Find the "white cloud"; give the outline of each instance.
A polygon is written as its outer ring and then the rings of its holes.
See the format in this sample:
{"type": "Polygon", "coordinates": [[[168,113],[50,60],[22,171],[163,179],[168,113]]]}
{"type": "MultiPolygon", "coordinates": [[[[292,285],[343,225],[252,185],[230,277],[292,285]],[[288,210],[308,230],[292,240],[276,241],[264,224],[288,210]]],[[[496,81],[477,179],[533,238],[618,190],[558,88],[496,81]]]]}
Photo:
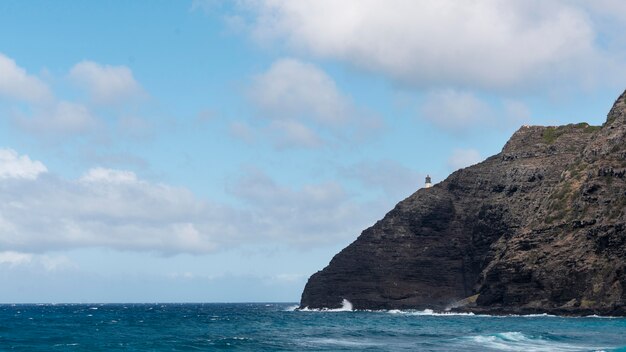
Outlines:
{"type": "Polygon", "coordinates": [[[253,220],[248,223],[254,226],[249,230],[259,234],[264,234],[267,238],[298,246],[304,246],[337,243],[353,237],[360,231],[372,224],[382,211],[379,204],[374,205],[355,202],[341,185],[333,182],[305,185],[300,188],[285,187],[278,184],[261,171],[252,169],[248,171],[246,176],[240,179],[230,187],[230,191],[245,203],[253,220]]]}
{"type": "Polygon", "coordinates": [[[88,171],[77,181],[60,179],[53,176],[20,182],[0,183],[0,213],[11,222],[11,231],[0,229],[0,247],[31,252],[86,247],[103,247],[128,250],[155,251],[165,253],[187,252],[192,253],[207,252],[214,249],[213,234],[229,235],[210,221],[220,220],[222,213],[216,208],[198,199],[185,189],[140,180],[132,172],[97,168],[88,171]]]}
{"type": "MultiPolygon", "coordinates": [[[[350,98],[341,92],[333,79],[317,66],[291,58],[277,60],[267,71],[255,77],[248,91],[252,102],[258,111],[258,115],[270,121],[257,129],[257,133],[271,140],[275,147],[280,149],[289,148],[317,148],[329,142],[361,139],[365,136],[370,135],[372,131],[381,127],[381,122],[375,114],[355,106],[350,98]]],[[[248,140],[251,130],[241,125],[236,125],[234,132],[248,140]]]]}
{"type": "Polygon", "coordinates": [[[72,135],[80,135],[92,131],[100,124],[98,120],[85,105],[64,101],[60,101],[56,103],[43,106],[35,106],[31,115],[20,112],[15,113],[14,118],[14,123],[21,129],[35,135],[49,137],[64,137],[72,135]]]}
{"type": "Polygon", "coordinates": [[[46,271],[50,272],[68,269],[77,268],[76,264],[65,255],[56,255],[52,256],[48,255],[38,255],[34,257],[43,267],[46,271]]]}
{"type": "Polygon", "coordinates": [[[4,265],[11,269],[14,268],[26,266],[33,266],[40,267],[47,272],[51,272],[71,268],[75,268],[76,266],[67,256],[61,255],[41,255],[12,251],[0,252],[0,269],[4,265]]]}
{"type": "Polygon", "coordinates": [[[134,172],[128,171],[124,171],[102,168],[101,166],[96,168],[90,169],[87,173],[82,176],[80,180],[84,182],[88,182],[95,183],[93,182],[108,183],[132,183],[137,182],[137,178],[134,172]]]}
{"type": "Polygon", "coordinates": [[[341,94],[332,78],[316,66],[293,59],[282,59],[275,62],[268,71],[255,77],[250,92],[252,98],[265,117],[273,119],[309,118],[323,125],[336,125],[345,122],[351,118],[353,108],[348,98],[341,94]]]}
{"type": "Polygon", "coordinates": [[[93,112],[102,107],[97,104],[116,104],[144,96],[144,91],[134,78],[130,69],[124,66],[103,65],[90,61],[84,61],[73,66],[69,74],[70,79],[89,93],[90,101],[68,101],[55,97],[47,85],[36,76],[30,75],[12,59],[0,53],[0,98],[7,97],[11,99],[8,103],[8,115],[15,127],[29,134],[46,141],[63,142],[80,138],[99,142],[106,141],[113,136],[124,136],[134,140],[150,137],[154,131],[154,126],[145,119],[135,114],[123,113],[117,109],[105,111],[111,123],[101,119],[93,112]]]}
{"type": "MultiPolygon", "coordinates": [[[[96,168],[88,170],[77,180],[64,179],[52,174],[36,178],[37,173],[46,169],[42,164],[10,152],[10,161],[18,160],[31,168],[16,174],[26,176],[0,180],[0,247],[7,251],[33,253],[80,248],[100,247],[121,250],[158,252],[165,254],[188,253],[207,253],[226,248],[257,243],[287,244],[297,246],[335,244],[354,236],[374,220],[380,209],[355,202],[340,185],[333,183],[310,184],[295,188],[281,186],[260,171],[252,171],[231,185],[230,192],[243,206],[235,207],[200,199],[187,189],[143,180],[131,171],[96,168]]],[[[41,258],[42,265],[51,269],[64,265],[63,259],[41,258]]]]}
{"type": "Polygon", "coordinates": [[[448,160],[448,165],[451,169],[455,170],[469,166],[473,165],[483,160],[483,159],[478,151],[474,149],[455,149],[452,153],[448,160]]]}
{"type": "Polygon", "coordinates": [[[37,77],[28,74],[24,68],[18,67],[14,60],[0,53],[0,96],[5,96],[14,99],[25,101],[32,103],[40,103],[52,100],[52,94],[46,84],[37,77]]]}
{"type": "Polygon", "coordinates": [[[280,42],[297,51],[346,62],[355,66],[383,74],[395,81],[417,86],[457,86],[495,89],[517,87],[539,80],[547,81],[554,77],[577,78],[585,79],[597,72],[612,72],[607,67],[620,68],[609,54],[603,52],[596,43],[594,26],[585,9],[571,2],[557,0],[549,1],[502,0],[470,1],[442,0],[438,1],[392,0],[307,0],[299,1],[277,0],[242,1],[245,14],[240,18],[253,17],[249,25],[252,36],[261,42],[271,41],[280,42]]]}
{"type": "Polygon", "coordinates": [[[41,173],[45,173],[49,170],[40,162],[31,160],[27,155],[20,155],[15,151],[11,149],[0,149],[0,179],[14,178],[21,179],[36,179],[41,173]]]}
{"type": "Polygon", "coordinates": [[[8,265],[11,267],[27,264],[31,262],[33,255],[31,254],[12,251],[5,251],[0,253],[0,265],[8,265]]]}
{"type": "Polygon", "coordinates": [[[92,61],[82,61],[74,66],[70,71],[69,77],[80,86],[88,91],[92,100],[97,103],[102,104],[113,104],[139,97],[143,94],[143,90],[133,76],[132,72],[128,67],[124,66],[103,65],[92,61]]]}

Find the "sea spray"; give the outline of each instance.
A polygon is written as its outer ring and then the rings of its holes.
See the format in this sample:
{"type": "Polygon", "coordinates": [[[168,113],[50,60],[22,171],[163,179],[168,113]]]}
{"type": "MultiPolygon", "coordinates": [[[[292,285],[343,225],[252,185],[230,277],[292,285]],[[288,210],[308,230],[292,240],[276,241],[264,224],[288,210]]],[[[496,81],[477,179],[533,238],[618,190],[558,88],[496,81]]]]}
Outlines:
{"type": "Polygon", "coordinates": [[[354,311],[352,303],[346,299],[342,299],[342,306],[339,308],[333,308],[335,309],[329,308],[310,309],[306,307],[299,309],[299,311],[310,312],[349,312],[354,311]]]}

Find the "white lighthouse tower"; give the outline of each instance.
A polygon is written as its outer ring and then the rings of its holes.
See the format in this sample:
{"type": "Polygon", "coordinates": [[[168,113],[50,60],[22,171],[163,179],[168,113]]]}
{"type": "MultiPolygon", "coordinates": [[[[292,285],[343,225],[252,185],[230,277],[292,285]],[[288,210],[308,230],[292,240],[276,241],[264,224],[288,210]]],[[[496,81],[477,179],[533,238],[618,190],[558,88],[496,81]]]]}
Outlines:
{"type": "Polygon", "coordinates": [[[424,188],[428,188],[432,187],[431,178],[428,174],[425,179],[425,184],[424,188]]]}

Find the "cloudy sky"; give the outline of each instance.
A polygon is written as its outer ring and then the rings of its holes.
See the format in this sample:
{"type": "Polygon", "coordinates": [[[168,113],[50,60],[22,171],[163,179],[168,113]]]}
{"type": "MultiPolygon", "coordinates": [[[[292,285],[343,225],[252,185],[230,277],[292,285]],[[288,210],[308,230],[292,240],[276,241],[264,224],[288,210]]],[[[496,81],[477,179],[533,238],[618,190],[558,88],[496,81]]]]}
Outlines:
{"type": "Polygon", "coordinates": [[[626,6],[619,0],[530,1],[304,0],[43,2],[10,0],[0,2],[0,282],[0,302],[180,302],[297,301],[307,278],[398,202],[421,187],[427,173],[438,183],[453,171],[497,153],[513,132],[523,124],[555,125],[576,122],[602,123],[610,106],[626,85],[626,6]]]}

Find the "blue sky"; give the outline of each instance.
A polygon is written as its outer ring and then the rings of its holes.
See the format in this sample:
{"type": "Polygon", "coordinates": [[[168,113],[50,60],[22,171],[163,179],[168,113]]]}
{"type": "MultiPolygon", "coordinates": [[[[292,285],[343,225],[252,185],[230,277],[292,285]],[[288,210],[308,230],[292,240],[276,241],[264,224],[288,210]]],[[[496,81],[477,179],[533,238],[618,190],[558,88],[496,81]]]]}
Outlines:
{"type": "Polygon", "coordinates": [[[626,78],[626,8],[621,1],[358,1],[217,0],[211,1],[147,1],[75,2],[3,1],[0,5],[0,275],[3,285],[0,302],[100,302],[297,301],[308,276],[324,267],[334,255],[400,201],[421,187],[427,173],[438,183],[450,173],[499,152],[512,133],[523,124],[553,125],[580,122],[601,124],[615,98],[623,91],[626,78]]]}

